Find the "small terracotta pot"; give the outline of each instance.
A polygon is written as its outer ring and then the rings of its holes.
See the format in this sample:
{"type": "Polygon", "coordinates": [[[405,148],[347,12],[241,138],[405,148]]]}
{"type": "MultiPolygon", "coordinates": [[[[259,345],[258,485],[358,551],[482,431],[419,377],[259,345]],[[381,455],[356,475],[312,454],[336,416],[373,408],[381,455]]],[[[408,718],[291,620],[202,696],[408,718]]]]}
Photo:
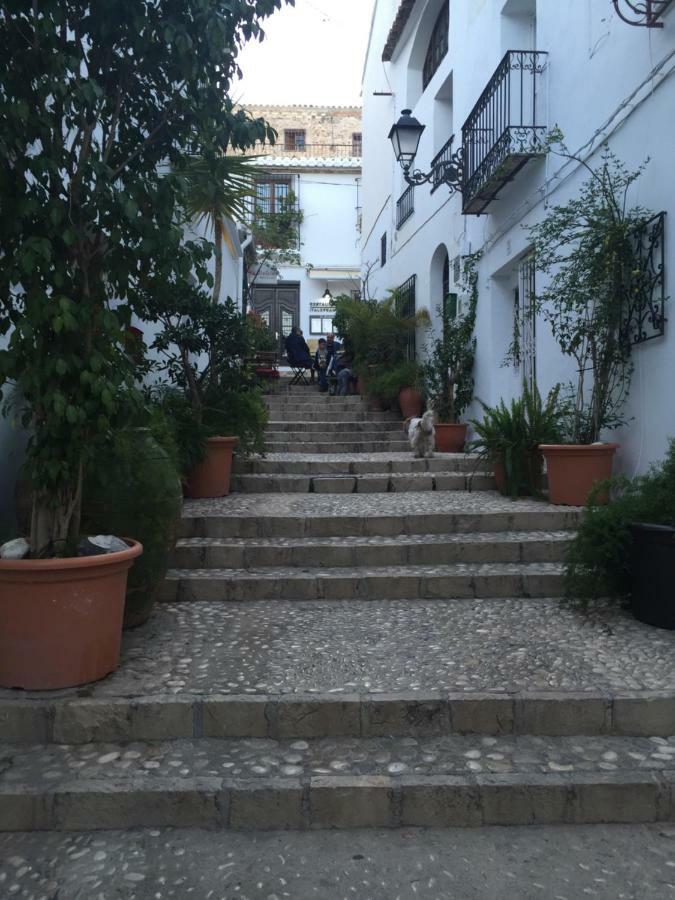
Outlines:
{"type": "Polygon", "coordinates": [[[128,570],[144,548],[138,541],[127,540],[130,549],[98,556],[12,561],[0,560],[0,687],[35,690],[59,689],[97,681],[116,669],[119,659],[128,570]]]}
{"type": "Polygon", "coordinates": [[[405,387],[400,390],[398,397],[398,401],[401,412],[404,419],[421,416],[423,406],[423,398],[420,392],[411,387],[405,387]]]}
{"type": "Polygon", "coordinates": [[[457,423],[437,423],[435,426],[436,442],[435,440],[437,452],[458,453],[463,451],[466,440],[467,424],[457,423]]]}
{"type": "Polygon", "coordinates": [[[233,450],[238,441],[238,437],[213,437],[208,439],[206,456],[202,462],[196,466],[190,475],[185,486],[184,493],[187,498],[194,499],[222,497],[229,493],[231,476],[233,450]]]}
{"type": "Polygon", "coordinates": [[[583,506],[587,502],[588,496],[595,482],[606,480],[611,477],[614,453],[619,445],[615,443],[608,444],[576,445],[538,445],[546,461],[550,503],[564,505],[583,506]]]}

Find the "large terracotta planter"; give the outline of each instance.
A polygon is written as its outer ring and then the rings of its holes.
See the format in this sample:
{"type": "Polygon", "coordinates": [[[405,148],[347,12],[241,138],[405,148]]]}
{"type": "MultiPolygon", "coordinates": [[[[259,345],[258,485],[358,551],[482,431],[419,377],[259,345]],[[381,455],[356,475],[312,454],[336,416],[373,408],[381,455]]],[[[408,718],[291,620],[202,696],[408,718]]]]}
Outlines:
{"type": "Polygon", "coordinates": [[[554,504],[580,506],[584,506],[595,482],[606,480],[611,477],[614,454],[619,444],[606,444],[576,445],[543,445],[538,446],[546,461],[550,502],[554,504]]]}
{"type": "Polygon", "coordinates": [[[423,398],[420,392],[411,387],[405,387],[400,390],[398,397],[398,401],[401,412],[404,419],[421,416],[423,408],[423,398]]]}
{"type": "Polygon", "coordinates": [[[203,461],[193,470],[188,479],[185,488],[185,496],[194,499],[222,497],[229,493],[231,476],[233,449],[238,441],[238,437],[214,437],[208,439],[206,455],[203,461]]]}
{"type": "Polygon", "coordinates": [[[0,559],[0,687],[48,690],[75,686],[99,680],[115,670],[119,660],[127,576],[134,559],[140,555],[143,549],[140,543],[129,540],[129,549],[109,554],[86,557],[9,561],[0,559]]]}
{"type": "Polygon", "coordinates": [[[437,452],[459,453],[463,451],[466,440],[467,424],[453,423],[437,423],[435,426],[436,442],[435,440],[437,452]]]}

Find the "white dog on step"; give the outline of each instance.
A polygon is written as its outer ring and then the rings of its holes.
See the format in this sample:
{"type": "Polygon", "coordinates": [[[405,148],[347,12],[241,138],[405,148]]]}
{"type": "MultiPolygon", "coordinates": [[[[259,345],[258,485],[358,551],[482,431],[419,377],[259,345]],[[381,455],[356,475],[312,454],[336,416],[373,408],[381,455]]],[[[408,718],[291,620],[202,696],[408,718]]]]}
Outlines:
{"type": "Polygon", "coordinates": [[[422,417],[414,417],[409,419],[404,422],[410,444],[416,458],[428,458],[433,457],[435,446],[435,438],[434,415],[432,410],[427,410],[422,417]]]}

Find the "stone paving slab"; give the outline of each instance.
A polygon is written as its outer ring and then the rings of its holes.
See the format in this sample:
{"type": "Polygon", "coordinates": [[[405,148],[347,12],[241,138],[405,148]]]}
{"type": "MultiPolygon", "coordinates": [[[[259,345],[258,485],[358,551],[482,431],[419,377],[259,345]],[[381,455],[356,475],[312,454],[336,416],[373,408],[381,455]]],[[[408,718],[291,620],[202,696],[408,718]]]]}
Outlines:
{"type": "Polygon", "coordinates": [[[267,740],[227,741],[211,740],[118,744],[5,746],[0,747],[0,830],[115,828],[149,825],[278,829],[299,828],[510,825],[514,824],[675,821],[675,738],[482,738],[454,736],[434,739],[393,738],[278,742],[267,740]]]}
{"type": "Polygon", "coordinates": [[[570,532],[560,531],[550,532],[522,532],[413,535],[393,537],[274,538],[267,539],[215,538],[186,538],[179,541],[173,555],[172,565],[177,568],[211,567],[218,568],[238,568],[268,566],[371,566],[498,562],[561,562],[571,539],[570,532]]]}
{"type": "MultiPolygon", "coordinates": [[[[82,689],[40,693],[0,690],[1,708],[22,711],[32,723],[32,700],[53,716],[53,703],[62,698],[80,698],[81,702],[117,698],[145,699],[224,695],[268,698],[281,695],[330,694],[338,700],[345,695],[413,694],[421,698],[440,692],[497,694],[511,703],[510,692],[557,694],[581,693],[609,703],[613,695],[625,695],[623,733],[637,733],[644,692],[664,692],[660,714],[670,714],[671,733],[675,733],[675,633],[645,626],[613,604],[591,604],[587,613],[568,608],[556,600],[498,599],[449,604],[441,601],[377,601],[361,604],[337,601],[228,604],[161,604],[147,624],[124,634],[121,667],[106,679],[82,689]],[[631,696],[637,706],[631,723],[631,696]]],[[[120,709],[120,727],[127,721],[128,705],[120,709]]],[[[150,718],[162,711],[147,709],[150,718]]],[[[7,731],[0,718],[0,735],[7,731]]],[[[186,725],[192,735],[191,714],[186,725]]],[[[178,707],[172,714],[184,715],[178,707]]]]}
{"type": "Polygon", "coordinates": [[[233,475],[231,491],[247,493],[326,493],[336,494],[355,493],[417,492],[422,490],[445,491],[466,491],[473,487],[481,491],[495,489],[494,476],[483,472],[478,473],[435,473],[418,472],[412,473],[379,474],[375,473],[354,475],[342,474],[301,475],[265,474],[233,475]]]}
{"type": "Polygon", "coordinates": [[[595,825],[433,830],[424,829],[347,831],[218,833],[197,830],[145,829],[92,833],[0,834],[0,889],[16,900],[194,900],[222,900],[233,896],[244,900],[462,900],[572,900],[589,897],[599,900],[663,900],[675,894],[675,828],[663,825],[595,825]]]}
{"type": "Polygon", "coordinates": [[[248,900],[474,900],[577,900],[588,896],[599,900],[663,900],[675,893],[675,828],[661,825],[597,825],[504,828],[384,831],[223,833],[161,829],[65,834],[53,833],[0,835],[0,887],[17,900],[153,900],[220,900],[230,896],[248,900]]]}
{"type": "Polygon", "coordinates": [[[202,568],[170,569],[159,594],[162,601],[196,602],[202,601],[237,602],[291,600],[338,600],[371,601],[385,599],[443,599],[449,602],[466,599],[496,597],[561,597],[564,592],[562,563],[456,563],[447,565],[391,565],[379,568],[358,566],[351,567],[307,568],[269,566],[237,569],[202,568]]]}

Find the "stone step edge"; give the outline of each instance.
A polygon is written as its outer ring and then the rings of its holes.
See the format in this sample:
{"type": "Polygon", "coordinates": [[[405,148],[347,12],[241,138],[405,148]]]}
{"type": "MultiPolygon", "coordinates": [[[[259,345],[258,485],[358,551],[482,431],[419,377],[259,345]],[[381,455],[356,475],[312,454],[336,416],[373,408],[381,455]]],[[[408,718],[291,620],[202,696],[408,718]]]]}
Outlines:
{"type": "Polygon", "coordinates": [[[154,779],[151,783],[142,778],[75,781],[45,792],[20,784],[0,789],[0,831],[81,831],[153,826],[249,830],[279,830],[319,828],[474,827],[504,825],[674,822],[675,818],[675,771],[657,773],[588,773],[440,776],[308,776],[304,778],[274,777],[256,780],[237,780],[210,776],[154,779]]]}
{"type": "Polygon", "coordinates": [[[336,547],[383,547],[416,546],[423,545],[425,540],[442,537],[441,541],[433,541],[434,545],[442,546],[446,544],[459,545],[482,543],[494,544],[540,543],[544,542],[567,543],[573,539],[575,533],[570,530],[554,530],[546,532],[537,531],[475,532],[451,533],[444,535],[434,534],[406,535],[384,535],[375,537],[359,536],[338,538],[322,537],[304,538],[266,537],[246,539],[233,537],[213,538],[179,538],[175,546],[180,549],[227,548],[276,548],[293,549],[305,547],[324,547],[328,549],[336,547]]]}
{"type": "Polygon", "coordinates": [[[0,738],[9,743],[54,743],[77,744],[97,742],[150,741],[208,738],[268,738],[276,740],[339,737],[367,738],[389,736],[431,737],[449,734],[570,736],[576,735],[666,737],[675,734],[675,691],[597,691],[593,692],[565,691],[460,692],[440,691],[385,693],[336,693],[208,695],[196,694],[90,698],[74,697],[0,700],[0,738]]]}
{"type": "Polygon", "coordinates": [[[232,478],[231,493],[249,493],[288,492],[307,493],[381,493],[412,492],[423,489],[425,483],[430,491],[450,491],[486,490],[495,489],[494,476],[486,472],[476,473],[427,471],[419,473],[384,473],[320,475],[250,474],[234,474],[232,478]],[[256,491],[249,488],[261,488],[256,491]]]}

